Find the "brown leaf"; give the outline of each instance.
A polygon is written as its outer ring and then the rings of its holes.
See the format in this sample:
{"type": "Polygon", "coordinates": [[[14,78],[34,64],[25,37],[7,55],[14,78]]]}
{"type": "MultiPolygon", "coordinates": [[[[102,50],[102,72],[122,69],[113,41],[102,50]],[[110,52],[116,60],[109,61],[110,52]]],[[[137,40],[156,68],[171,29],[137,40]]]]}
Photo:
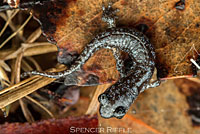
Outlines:
{"type": "MultiPolygon", "coordinates": [[[[199,134],[200,130],[199,127],[197,128],[192,125],[191,115],[190,117],[188,114],[188,110],[192,110],[197,113],[199,113],[199,109],[193,109],[188,105],[187,98],[184,94],[181,93],[174,83],[173,80],[168,80],[167,82],[163,83],[158,87],[144,92],[140,94],[138,98],[132,106],[134,107],[130,108],[129,113],[132,113],[133,109],[135,112],[134,117],[139,119],[143,121],[151,126],[157,130],[165,134],[199,134]]],[[[181,82],[182,87],[186,87],[186,85],[190,82],[181,82]]]]}
{"type": "MultiPolygon", "coordinates": [[[[156,0],[145,1],[131,0],[127,1],[123,0],[113,0],[113,8],[117,8],[121,11],[117,15],[119,18],[116,25],[122,26],[139,28],[143,24],[147,29],[145,34],[149,37],[156,50],[158,74],[160,78],[171,78],[183,76],[187,77],[193,75],[192,64],[189,59],[193,58],[195,61],[200,50],[199,40],[200,32],[200,18],[199,13],[200,1],[188,0],[184,3],[177,0],[164,1],[156,0]]],[[[40,22],[45,35],[50,41],[56,43],[59,48],[58,60],[60,63],[69,64],[74,61],[84,48],[97,34],[106,29],[106,24],[101,20],[102,10],[102,1],[100,0],[93,1],[87,0],[83,1],[77,0],[65,0],[61,1],[55,0],[57,1],[51,1],[44,4],[35,6],[32,11],[34,15],[40,22]]],[[[92,84],[99,84],[116,81],[119,77],[119,75],[115,67],[115,60],[110,50],[106,51],[102,49],[94,54],[95,55],[86,62],[78,76],[81,77],[77,83],[79,85],[87,85],[85,80],[91,75],[95,80],[92,84]]],[[[108,4],[108,1],[104,1],[105,4],[108,4]]]]}
{"type": "Polygon", "coordinates": [[[123,133],[121,134],[128,133],[145,134],[162,134],[153,128],[149,126],[140,120],[137,119],[132,116],[133,115],[126,114],[119,122],[119,119],[114,118],[110,119],[106,119],[100,118],[99,121],[102,128],[103,126],[104,130],[103,132],[105,133],[107,132],[108,134],[117,133],[123,133]]]}
{"type": "Polygon", "coordinates": [[[200,109],[200,84],[196,82],[186,79],[179,79],[175,80],[175,82],[176,85],[179,89],[186,97],[187,102],[189,106],[189,109],[187,111],[191,118],[192,122],[194,126],[198,126],[199,128],[200,124],[200,111],[199,113],[200,109]]]}
{"type": "MultiPolygon", "coordinates": [[[[31,124],[27,123],[21,124],[23,123],[12,123],[8,124],[8,123],[1,125],[0,126],[0,134],[25,134],[29,133],[34,134],[57,134],[80,133],[83,131],[86,133],[91,133],[84,130],[79,129],[82,128],[92,128],[96,129],[98,126],[98,121],[97,116],[90,117],[86,116],[81,116],[83,117],[70,117],[62,119],[51,119],[33,123],[31,124]]],[[[97,132],[93,134],[97,134],[99,132],[97,132]]]]}

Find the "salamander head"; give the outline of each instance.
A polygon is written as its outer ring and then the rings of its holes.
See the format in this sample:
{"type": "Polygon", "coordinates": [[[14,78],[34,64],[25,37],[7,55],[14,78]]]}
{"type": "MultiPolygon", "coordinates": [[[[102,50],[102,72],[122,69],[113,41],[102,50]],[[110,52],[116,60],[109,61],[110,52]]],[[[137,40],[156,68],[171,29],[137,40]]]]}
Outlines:
{"type": "Polygon", "coordinates": [[[108,97],[109,95],[105,93],[104,93],[100,95],[98,99],[100,103],[100,107],[99,111],[101,116],[104,118],[108,118],[115,117],[119,119],[123,118],[124,114],[125,115],[133,101],[133,98],[131,97],[127,97],[126,95],[122,95],[116,98],[117,97],[108,97]]]}

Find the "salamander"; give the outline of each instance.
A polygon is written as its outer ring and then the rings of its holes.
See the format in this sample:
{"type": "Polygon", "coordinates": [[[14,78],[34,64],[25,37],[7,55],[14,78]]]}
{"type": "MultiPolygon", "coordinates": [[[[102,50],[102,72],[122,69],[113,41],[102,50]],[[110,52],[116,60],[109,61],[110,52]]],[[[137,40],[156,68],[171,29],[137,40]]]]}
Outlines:
{"type": "Polygon", "coordinates": [[[72,66],[69,69],[62,72],[55,73],[45,72],[40,72],[34,71],[26,72],[21,76],[33,75],[39,75],[52,78],[56,78],[56,79],[65,77],[75,71],[81,68],[92,55],[99,50],[103,48],[107,49],[111,49],[116,59],[116,65],[117,69],[120,73],[120,78],[115,84],[110,87],[103,93],[98,97],[100,103],[100,107],[99,112],[102,117],[107,118],[115,117],[120,119],[125,115],[128,110],[130,106],[141,92],[148,88],[158,86],[160,83],[159,79],[153,83],[150,83],[150,80],[153,74],[155,66],[155,59],[156,57],[154,49],[148,38],[142,33],[133,28],[124,28],[116,27],[116,19],[115,15],[116,9],[115,11],[112,7],[110,3],[106,9],[103,5],[103,11],[102,20],[108,24],[108,28],[103,32],[99,34],[88,44],[86,46],[83,51],[72,66]],[[120,51],[126,52],[131,58],[133,64],[128,72],[125,72],[123,68],[124,64],[122,58],[121,60],[121,55],[120,51]]]}

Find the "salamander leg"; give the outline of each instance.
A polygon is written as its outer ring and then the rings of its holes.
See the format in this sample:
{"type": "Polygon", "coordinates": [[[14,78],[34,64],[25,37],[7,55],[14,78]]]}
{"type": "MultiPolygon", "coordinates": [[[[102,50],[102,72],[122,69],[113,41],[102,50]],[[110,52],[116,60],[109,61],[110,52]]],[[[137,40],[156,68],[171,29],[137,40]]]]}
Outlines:
{"type": "Polygon", "coordinates": [[[108,24],[108,28],[116,27],[116,19],[119,18],[115,15],[117,11],[118,13],[119,9],[113,9],[112,7],[112,3],[110,3],[109,2],[108,7],[105,7],[103,4],[102,8],[103,12],[102,16],[102,20],[108,24]]]}
{"type": "Polygon", "coordinates": [[[161,80],[156,80],[147,85],[147,88],[152,88],[157,87],[161,84],[161,80]]]}

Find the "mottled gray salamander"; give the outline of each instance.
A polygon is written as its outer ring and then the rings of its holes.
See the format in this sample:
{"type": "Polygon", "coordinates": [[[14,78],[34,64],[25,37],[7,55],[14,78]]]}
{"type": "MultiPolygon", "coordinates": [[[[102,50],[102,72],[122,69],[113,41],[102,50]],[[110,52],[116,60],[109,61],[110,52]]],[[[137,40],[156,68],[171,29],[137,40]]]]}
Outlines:
{"type": "Polygon", "coordinates": [[[52,78],[60,78],[64,77],[81,68],[81,67],[94,53],[100,49],[104,48],[112,50],[117,62],[117,69],[120,73],[120,78],[118,82],[117,82],[100,95],[98,99],[100,103],[100,113],[102,117],[107,118],[114,117],[121,118],[125,115],[133,101],[137,98],[138,94],[142,92],[146,89],[150,87],[154,87],[159,85],[161,83],[158,81],[154,81],[156,82],[150,84],[150,80],[153,74],[155,66],[155,52],[153,47],[148,39],[145,35],[138,31],[132,28],[117,28],[115,22],[115,18],[114,14],[116,10],[113,10],[110,4],[109,4],[108,8],[103,7],[103,11],[102,20],[106,22],[109,27],[105,32],[101,33],[94,38],[85,48],[81,54],[75,62],[69,69],[62,72],[55,73],[45,72],[44,73],[35,71],[26,72],[21,76],[33,75],[39,75],[52,78]],[[123,51],[129,54],[133,62],[133,64],[129,71],[125,73],[123,69],[123,62],[120,58],[120,51],[123,51]]]}

